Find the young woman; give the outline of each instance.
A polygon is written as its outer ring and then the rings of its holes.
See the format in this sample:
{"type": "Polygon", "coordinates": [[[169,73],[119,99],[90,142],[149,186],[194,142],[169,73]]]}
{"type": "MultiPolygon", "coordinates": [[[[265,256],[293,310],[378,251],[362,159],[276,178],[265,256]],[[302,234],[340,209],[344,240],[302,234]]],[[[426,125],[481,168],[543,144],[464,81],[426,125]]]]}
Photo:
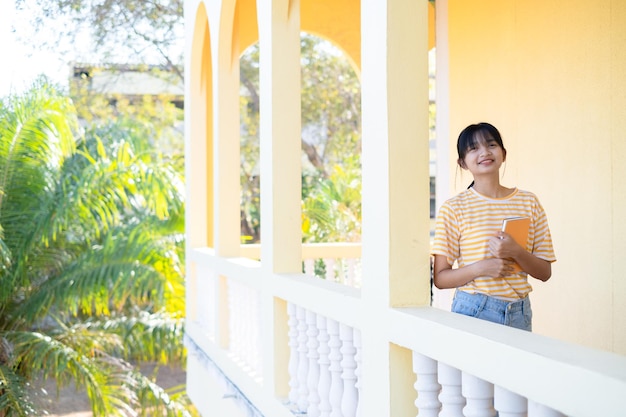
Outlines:
{"type": "Polygon", "coordinates": [[[433,247],[434,263],[434,285],[441,289],[457,287],[451,311],[530,331],[532,330],[532,312],[528,295],[532,288],[527,279],[528,275],[545,282],[551,277],[551,263],[556,261],[546,215],[537,198],[532,192],[501,186],[499,171],[506,158],[506,151],[500,134],[494,126],[488,123],[479,123],[468,126],[460,133],[457,144],[459,166],[472,174],[474,180],[468,189],[445,202],[438,213],[433,247]],[[512,217],[530,217],[528,238],[525,246],[517,244],[511,236],[501,231],[503,220],[512,217]]]}

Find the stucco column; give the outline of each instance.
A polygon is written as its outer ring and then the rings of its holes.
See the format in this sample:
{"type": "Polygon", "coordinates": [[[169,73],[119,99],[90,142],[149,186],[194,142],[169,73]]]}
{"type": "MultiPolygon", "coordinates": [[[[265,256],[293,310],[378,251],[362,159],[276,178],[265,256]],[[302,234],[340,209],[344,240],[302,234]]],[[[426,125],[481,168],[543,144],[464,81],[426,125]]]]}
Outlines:
{"type": "Polygon", "coordinates": [[[389,325],[385,319],[389,307],[430,305],[429,244],[428,69],[428,2],[424,0],[362,0],[362,29],[363,209],[363,277],[362,294],[364,303],[368,306],[362,332],[363,346],[363,374],[368,376],[363,383],[360,407],[377,416],[402,416],[415,415],[414,398],[407,390],[395,391],[406,379],[405,369],[411,369],[411,355],[401,349],[391,349],[385,332],[389,325]],[[390,392],[394,391],[393,411],[390,392]]]}
{"type": "Polygon", "coordinates": [[[301,247],[301,181],[300,44],[300,0],[257,0],[260,50],[260,122],[261,222],[261,260],[264,279],[262,295],[263,334],[275,336],[264,338],[263,352],[264,374],[264,387],[273,395],[284,395],[288,388],[287,362],[289,357],[285,353],[287,329],[286,303],[272,297],[273,273],[302,273],[301,247]]]}
{"type": "Polygon", "coordinates": [[[240,89],[239,72],[239,57],[240,53],[237,38],[233,36],[234,16],[234,5],[224,5],[219,25],[219,32],[214,62],[218,62],[213,76],[214,100],[214,113],[213,117],[215,142],[212,151],[214,171],[213,182],[213,190],[214,198],[213,205],[215,220],[212,232],[216,252],[218,256],[230,257],[239,256],[240,237],[240,134],[239,94],[240,89]]]}

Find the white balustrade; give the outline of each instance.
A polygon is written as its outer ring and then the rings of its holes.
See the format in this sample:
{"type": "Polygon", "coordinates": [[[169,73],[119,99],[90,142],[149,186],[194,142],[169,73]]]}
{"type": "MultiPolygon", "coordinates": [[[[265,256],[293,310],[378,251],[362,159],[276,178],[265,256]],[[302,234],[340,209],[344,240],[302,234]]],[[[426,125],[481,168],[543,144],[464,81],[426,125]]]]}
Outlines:
{"type": "Polygon", "coordinates": [[[298,347],[298,328],[297,330],[298,321],[296,315],[296,306],[292,303],[287,303],[288,321],[288,342],[290,354],[288,367],[289,379],[289,387],[288,402],[291,404],[297,404],[298,394],[298,364],[299,354],[297,349],[298,347]]]}
{"type": "Polygon", "coordinates": [[[342,344],[340,351],[342,355],[341,366],[343,370],[341,375],[343,382],[343,393],[341,405],[342,413],[344,417],[355,417],[358,400],[358,394],[356,386],[357,379],[355,373],[357,365],[355,358],[356,350],[353,343],[353,328],[344,324],[340,324],[340,337],[342,344]]]}
{"type": "Polygon", "coordinates": [[[325,279],[332,282],[336,282],[335,268],[335,264],[336,262],[334,258],[324,258],[325,270],[326,274],[325,279]]]}
{"type": "Polygon", "coordinates": [[[438,417],[441,408],[441,404],[438,397],[441,387],[438,382],[437,377],[437,361],[413,351],[413,370],[417,377],[414,386],[417,392],[417,398],[414,402],[418,409],[418,413],[420,417],[438,417]]]}
{"type": "Polygon", "coordinates": [[[315,313],[307,310],[306,313],[307,335],[308,339],[307,344],[308,351],[307,355],[308,361],[308,369],[307,382],[308,394],[307,401],[308,399],[307,417],[319,417],[320,413],[319,407],[320,399],[318,394],[318,390],[320,371],[318,347],[319,343],[317,337],[319,332],[317,326],[317,317],[315,313]]]}
{"type": "Polygon", "coordinates": [[[304,274],[312,276],[315,276],[315,259],[310,258],[304,260],[304,274]]]}
{"type": "Polygon", "coordinates": [[[303,259],[303,273],[306,275],[322,278],[332,282],[336,282],[348,286],[358,288],[361,284],[360,258],[335,258],[325,257],[323,258],[307,258],[303,259]],[[315,269],[316,264],[320,259],[323,263],[325,272],[323,276],[317,275],[315,269]]]}
{"type": "Polygon", "coordinates": [[[228,315],[229,325],[229,336],[228,345],[231,356],[239,357],[240,339],[240,328],[237,324],[241,322],[240,315],[241,310],[239,308],[238,301],[240,285],[235,281],[229,280],[227,294],[229,317],[228,315]]]}
{"type": "Polygon", "coordinates": [[[353,287],[357,286],[356,282],[356,278],[357,276],[356,271],[357,259],[351,258],[349,258],[345,260],[346,266],[346,278],[344,284],[353,287]]]}
{"type": "Polygon", "coordinates": [[[307,384],[308,362],[307,355],[308,351],[307,344],[308,338],[306,332],[307,328],[306,319],[306,313],[303,307],[298,306],[296,309],[298,336],[298,372],[298,388],[297,407],[299,412],[306,412],[308,405],[308,389],[307,384]]]}
{"type": "Polygon", "coordinates": [[[466,401],[462,394],[462,375],[461,370],[440,362],[438,364],[438,381],[441,386],[441,390],[439,395],[439,399],[442,405],[439,417],[457,417],[463,415],[463,409],[466,403],[466,401]]]}
{"type": "Polygon", "coordinates": [[[528,417],[566,417],[566,415],[542,404],[537,403],[529,399],[528,404],[528,417]]]}
{"type": "Polygon", "coordinates": [[[198,268],[196,285],[198,290],[196,291],[197,297],[196,301],[197,317],[197,321],[205,330],[210,340],[215,341],[216,330],[217,310],[219,305],[217,296],[219,283],[213,270],[208,268],[198,268]]]}
{"type": "Polygon", "coordinates": [[[252,314],[252,298],[251,289],[242,285],[240,289],[240,304],[239,306],[241,323],[238,323],[238,327],[240,331],[240,347],[241,357],[244,363],[244,369],[249,372],[252,361],[252,349],[256,347],[252,346],[252,341],[254,333],[254,327],[257,327],[252,314]]]}
{"type": "Polygon", "coordinates": [[[317,318],[318,336],[318,348],[319,358],[318,360],[320,372],[318,390],[318,394],[320,398],[319,409],[320,413],[320,417],[329,417],[331,412],[330,396],[331,383],[330,362],[329,357],[330,349],[329,342],[330,338],[327,329],[327,318],[318,314],[317,318]]]}
{"type": "MultiPolygon", "coordinates": [[[[288,403],[293,413],[304,414],[308,417],[360,417],[359,401],[361,386],[361,357],[362,341],[360,331],[349,326],[315,313],[289,302],[287,308],[290,356],[288,365],[290,389],[288,403]]],[[[413,351],[413,370],[416,376],[414,387],[416,392],[415,403],[419,417],[565,417],[562,413],[529,400],[522,396],[470,374],[413,351]]],[[[247,303],[254,306],[256,297],[253,291],[241,299],[247,303]]],[[[232,289],[234,293],[241,292],[236,284],[232,289]]],[[[247,320],[252,318],[246,313],[247,320]]]]}
{"type": "Polygon", "coordinates": [[[499,417],[525,417],[527,414],[527,405],[528,403],[526,398],[510,391],[502,387],[496,385],[494,388],[494,405],[499,417]]]}
{"type": "Polygon", "coordinates": [[[250,341],[248,349],[249,354],[248,357],[249,362],[256,375],[260,377],[263,373],[263,362],[261,359],[261,324],[260,320],[261,314],[260,296],[259,292],[250,287],[248,290],[250,307],[249,311],[250,315],[247,320],[249,325],[250,332],[249,333],[250,341]]]}
{"type": "Polygon", "coordinates": [[[330,392],[329,397],[331,408],[331,412],[330,417],[343,417],[341,407],[343,392],[343,382],[341,378],[342,372],[341,362],[342,356],[340,350],[341,346],[341,342],[339,334],[339,322],[328,318],[327,327],[330,340],[329,341],[329,346],[330,350],[329,355],[331,379],[330,392]]]}
{"type": "MultiPolygon", "coordinates": [[[[361,333],[358,329],[354,329],[354,333],[353,338],[354,346],[356,350],[355,356],[356,366],[355,372],[356,380],[357,395],[360,400],[361,396],[361,390],[362,384],[361,380],[362,370],[362,344],[361,333]]],[[[362,416],[362,410],[360,406],[361,402],[359,400],[357,403],[356,416],[358,417],[362,416]]]]}
{"type": "Polygon", "coordinates": [[[466,400],[466,405],[463,410],[465,417],[496,417],[496,412],[493,406],[493,397],[494,391],[493,384],[465,372],[462,372],[462,393],[466,400]]]}

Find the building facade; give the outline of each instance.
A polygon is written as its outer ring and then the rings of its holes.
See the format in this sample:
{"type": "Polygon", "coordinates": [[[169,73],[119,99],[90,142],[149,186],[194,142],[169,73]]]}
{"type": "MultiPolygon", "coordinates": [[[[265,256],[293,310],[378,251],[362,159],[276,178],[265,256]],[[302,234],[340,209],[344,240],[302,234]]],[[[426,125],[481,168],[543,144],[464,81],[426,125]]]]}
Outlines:
{"type": "Polygon", "coordinates": [[[615,0],[600,3],[581,0],[436,0],[186,0],[185,9],[187,44],[185,70],[187,190],[187,298],[188,392],[203,415],[416,416],[470,415],[589,416],[623,416],[626,412],[626,280],[622,276],[621,253],[626,253],[626,181],[626,2],[615,0]],[[465,125],[489,120],[502,131],[508,153],[502,183],[536,192],[547,212],[557,256],[550,282],[537,282],[531,295],[535,316],[533,334],[452,314],[431,304],[429,214],[428,55],[436,47],[437,159],[437,204],[466,187],[471,176],[456,166],[456,136],[465,125]],[[328,39],[345,52],[360,75],[362,92],[362,183],[363,227],[361,245],[305,245],[301,244],[300,33],[304,31],[328,39]],[[240,245],[239,146],[239,55],[257,40],[260,46],[261,120],[260,157],[262,235],[260,247],[240,245]],[[349,265],[323,280],[313,276],[305,267],[311,258],[349,265]]]}

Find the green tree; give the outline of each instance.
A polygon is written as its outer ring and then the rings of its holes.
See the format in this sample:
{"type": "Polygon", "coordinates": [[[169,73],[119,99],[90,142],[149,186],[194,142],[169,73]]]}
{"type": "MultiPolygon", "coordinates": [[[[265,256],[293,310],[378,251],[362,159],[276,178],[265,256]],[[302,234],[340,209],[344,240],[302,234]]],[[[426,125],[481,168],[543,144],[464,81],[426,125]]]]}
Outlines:
{"type": "Polygon", "coordinates": [[[79,44],[82,37],[90,38],[89,49],[93,53],[87,59],[94,60],[96,56],[99,62],[107,62],[146,63],[159,64],[169,72],[177,74],[180,80],[184,80],[184,73],[182,69],[184,33],[183,0],[152,1],[136,0],[15,0],[18,8],[26,9],[31,16],[30,21],[35,31],[44,33],[41,40],[50,48],[58,51],[60,46],[68,43],[74,45],[79,44]],[[68,22],[66,26],[54,25],[59,21],[68,22]],[[54,26],[54,33],[48,28],[54,26]]]}
{"type": "Polygon", "coordinates": [[[35,377],[54,378],[61,387],[71,382],[86,390],[95,416],[115,416],[132,409],[175,416],[188,414],[183,405],[130,364],[145,361],[172,363],[184,360],[184,348],[182,344],[184,291],[183,226],[184,208],[180,167],[152,152],[134,150],[141,139],[115,126],[98,126],[82,134],[71,101],[42,81],[22,95],[4,98],[0,105],[0,414],[21,416],[37,414],[26,387],[35,377]]]}
{"type": "MultiPolygon", "coordinates": [[[[302,171],[303,229],[305,241],[360,241],[360,171],[361,135],[360,83],[347,57],[329,42],[304,32],[301,37],[301,57],[302,79],[301,102],[302,131],[301,144],[305,163],[302,171]],[[323,212],[323,208],[332,208],[333,212],[323,212]]],[[[259,212],[260,194],[258,173],[259,147],[259,48],[256,44],[247,49],[240,59],[240,80],[242,93],[240,97],[241,137],[242,234],[252,241],[258,241],[260,226],[259,212]]]]}

